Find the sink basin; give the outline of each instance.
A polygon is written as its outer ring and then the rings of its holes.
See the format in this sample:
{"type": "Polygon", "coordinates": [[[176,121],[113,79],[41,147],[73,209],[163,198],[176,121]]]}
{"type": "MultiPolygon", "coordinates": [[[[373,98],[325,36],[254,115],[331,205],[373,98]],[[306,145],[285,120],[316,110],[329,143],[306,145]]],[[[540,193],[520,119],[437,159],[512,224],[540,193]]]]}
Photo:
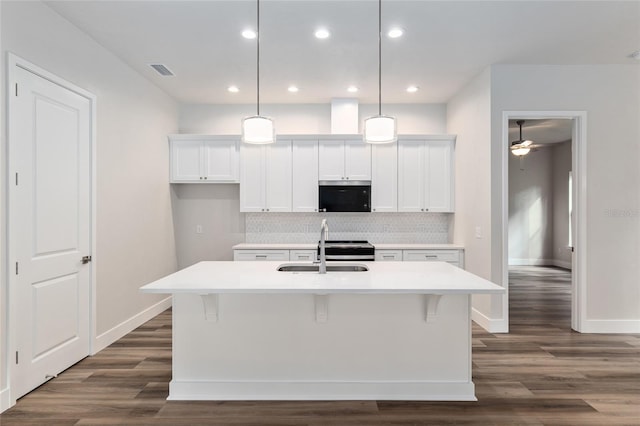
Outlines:
{"type": "MultiPolygon", "coordinates": [[[[283,264],[278,266],[277,271],[288,272],[319,272],[319,264],[289,263],[291,264],[283,264]]],[[[350,263],[345,263],[343,264],[328,264],[326,267],[327,272],[362,272],[370,270],[366,265],[350,263]]]]}

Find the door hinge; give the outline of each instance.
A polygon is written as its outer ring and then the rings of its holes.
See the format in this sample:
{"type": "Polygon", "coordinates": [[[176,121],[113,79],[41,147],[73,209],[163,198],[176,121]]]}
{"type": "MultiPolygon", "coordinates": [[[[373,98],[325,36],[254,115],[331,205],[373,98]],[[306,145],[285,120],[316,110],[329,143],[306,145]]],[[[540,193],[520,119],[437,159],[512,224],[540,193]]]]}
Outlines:
{"type": "Polygon", "coordinates": [[[19,353],[20,352],[16,351],[15,356],[15,361],[17,365],[19,362],[19,353]]]}
{"type": "Polygon", "coordinates": [[[18,275],[19,273],[19,264],[17,261],[15,264],[15,274],[18,275]]]}

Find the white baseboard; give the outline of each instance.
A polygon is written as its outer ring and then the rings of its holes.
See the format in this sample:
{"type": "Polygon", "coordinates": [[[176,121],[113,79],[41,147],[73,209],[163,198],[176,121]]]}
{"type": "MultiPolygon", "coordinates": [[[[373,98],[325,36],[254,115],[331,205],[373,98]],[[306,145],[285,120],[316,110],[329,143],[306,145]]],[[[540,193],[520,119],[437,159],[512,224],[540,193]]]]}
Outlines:
{"type": "Polygon", "coordinates": [[[553,261],[552,259],[553,265],[554,266],[560,267],[562,268],[571,270],[572,268],[572,263],[556,259],[554,259],[553,261]]]}
{"type": "Polygon", "coordinates": [[[476,401],[474,382],[390,381],[278,381],[274,380],[256,381],[214,381],[210,380],[194,381],[183,381],[171,380],[168,400],[212,400],[216,401],[243,400],[402,400],[425,401],[476,401]]]}
{"type": "Polygon", "coordinates": [[[0,413],[4,412],[5,411],[12,406],[10,395],[10,391],[9,387],[4,389],[0,390],[0,413]]]}
{"type": "Polygon", "coordinates": [[[508,333],[508,323],[503,319],[492,319],[488,317],[476,309],[472,307],[471,319],[487,331],[491,333],[508,333]]]}
{"type": "Polygon", "coordinates": [[[95,355],[95,354],[121,338],[138,327],[156,316],[170,307],[172,303],[172,298],[170,296],[121,323],[96,337],[93,343],[92,348],[91,355],[95,355]]]}
{"type": "Polygon", "coordinates": [[[583,326],[581,333],[594,333],[627,334],[631,334],[640,333],[640,320],[585,320],[583,326]]]}

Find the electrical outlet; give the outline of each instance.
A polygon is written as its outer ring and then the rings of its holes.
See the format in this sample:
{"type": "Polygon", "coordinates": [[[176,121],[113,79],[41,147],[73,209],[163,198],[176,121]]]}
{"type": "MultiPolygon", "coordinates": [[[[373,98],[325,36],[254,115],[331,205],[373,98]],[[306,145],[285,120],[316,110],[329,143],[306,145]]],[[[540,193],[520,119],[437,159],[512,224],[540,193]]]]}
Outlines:
{"type": "Polygon", "coordinates": [[[196,225],[196,233],[198,234],[202,234],[203,232],[203,230],[202,225],[196,225]]]}
{"type": "Polygon", "coordinates": [[[480,226],[476,226],[475,229],[475,238],[480,239],[482,238],[482,228],[480,226]]]}

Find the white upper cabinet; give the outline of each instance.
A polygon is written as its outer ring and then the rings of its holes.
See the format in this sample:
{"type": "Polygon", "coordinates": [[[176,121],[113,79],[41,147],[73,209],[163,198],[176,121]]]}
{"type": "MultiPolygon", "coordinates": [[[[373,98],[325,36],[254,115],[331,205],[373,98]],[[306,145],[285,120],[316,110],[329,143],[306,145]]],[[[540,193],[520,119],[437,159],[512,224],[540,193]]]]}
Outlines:
{"type": "Polygon", "coordinates": [[[230,137],[223,137],[200,135],[173,135],[169,137],[170,143],[170,182],[175,183],[239,183],[239,159],[238,140],[230,137]]]}
{"type": "Polygon", "coordinates": [[[398,212],[454,212],[453,199],[454,178],[453,155],[454,138],[444,139],[416,140],[398,140],[398,212]]]}
{"type": "Polygon", "coordinates": [[[371,186],[372,212],[394,212],[398,211],[398,168],[397,143],[391,144],[382,144],[372,146],[372,163],[371,186]]]}
{"type": "Polygon", "coordinates": [[[292,158],[291,141],[286,140],[267,145],[260,145],[242,144],[241,149],[240,203],[240,212],[290,212],[292,204],[292,158]]]}
{"type": "Polygon", "coordinates": [[[319,140],[319,180],[371,180],[371,146],[359,139],[346,141],[334,140],[319,140]]]}
{"type": "Polygon", "coordinates": [[[292,212],[318,212],[318,142],[309,140],[292,140],[292,212]]]}

